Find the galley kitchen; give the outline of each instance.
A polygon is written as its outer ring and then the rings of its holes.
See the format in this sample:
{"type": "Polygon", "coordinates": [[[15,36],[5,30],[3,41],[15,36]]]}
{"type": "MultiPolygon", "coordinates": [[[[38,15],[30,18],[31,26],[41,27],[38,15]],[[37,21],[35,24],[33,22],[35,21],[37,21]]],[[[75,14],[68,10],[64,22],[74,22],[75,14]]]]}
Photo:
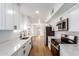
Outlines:
{"type": "Polygon", "coordinates": [[[79,56],[79,4],[77,3],[0,3],[0,56],[79,56]]]}

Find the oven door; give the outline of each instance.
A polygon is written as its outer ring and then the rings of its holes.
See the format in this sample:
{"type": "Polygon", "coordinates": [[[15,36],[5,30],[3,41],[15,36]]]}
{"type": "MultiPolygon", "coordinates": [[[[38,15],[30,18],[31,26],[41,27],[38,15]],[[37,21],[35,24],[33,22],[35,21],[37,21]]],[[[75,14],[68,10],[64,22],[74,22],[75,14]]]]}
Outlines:
{"type": "Polygon", "coordinates": [[[54,57],[55,56],[59,56],[59,46],[55,46],[54,44],[51,44],[51,51],[54,57]]]}

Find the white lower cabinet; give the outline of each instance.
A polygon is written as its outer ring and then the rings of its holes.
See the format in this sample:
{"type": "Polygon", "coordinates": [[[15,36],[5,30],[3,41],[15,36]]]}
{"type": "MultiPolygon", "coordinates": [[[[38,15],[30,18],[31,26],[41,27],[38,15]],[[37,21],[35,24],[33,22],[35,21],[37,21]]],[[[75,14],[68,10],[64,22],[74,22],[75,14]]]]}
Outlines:
{"type": "Polygon", "coordinates": [[[17,49],[17,53],[16,51],[12,56],[28,56],[30,52],[31,48],[31,40],[28,40],[18,51],[17,49]]]}
{"type": "Polygon", "coordinates": [[[24,46],[18,50],[18,56],[24,56],[25,54],[25,46],[24,46]]]}
{"type": "Polygon", "coordinates": [[[26,45],[25,50],[26,48],[25,52],[26,51],[25,55],[28,56],[30,52],[31,48],[31,41],[30,39],[26,45]]]}

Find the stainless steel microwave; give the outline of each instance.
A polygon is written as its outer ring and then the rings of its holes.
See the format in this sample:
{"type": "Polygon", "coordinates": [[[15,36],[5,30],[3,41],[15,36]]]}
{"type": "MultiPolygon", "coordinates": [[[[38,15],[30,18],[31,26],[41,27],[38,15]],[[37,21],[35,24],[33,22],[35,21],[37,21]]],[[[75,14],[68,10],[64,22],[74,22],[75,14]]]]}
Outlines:
{"type": "Polygon", "coordinates": [[[58,31],[68,31],[69,27],[69,22],[68,24],[69,19],[68,18],[63,20],[62,20],[57,23],[58,31]]]}

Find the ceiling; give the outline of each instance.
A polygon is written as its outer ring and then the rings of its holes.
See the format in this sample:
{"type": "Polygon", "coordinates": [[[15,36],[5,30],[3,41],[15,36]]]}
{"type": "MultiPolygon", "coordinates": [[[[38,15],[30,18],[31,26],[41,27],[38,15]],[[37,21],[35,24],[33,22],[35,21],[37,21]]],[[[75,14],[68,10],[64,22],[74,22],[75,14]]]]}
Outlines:
{"type": "Polygon", "coordinates": [[[53,18],[53,20],[64,13],[65,12],[72,8],[75,4],[76,6],[76,3],[64,3],[58,11],[52,16],[48,22],[51,22],[52,20],[53,18]]]}
{"type": "Polygon", "coordinates": [[[21,3],[20,6],[21,13],[26,16],[29,17],[31,22],[34,23],[38,23],[40,19],[41,24],[42,23],[44,23],[49,14],[50,11],[52,11],[53,7],[55,4],[56,3],[21,3]],[[36,14],[35,11],[37,11],[38,9],[39,13],[40,14],[36,14]]]}

